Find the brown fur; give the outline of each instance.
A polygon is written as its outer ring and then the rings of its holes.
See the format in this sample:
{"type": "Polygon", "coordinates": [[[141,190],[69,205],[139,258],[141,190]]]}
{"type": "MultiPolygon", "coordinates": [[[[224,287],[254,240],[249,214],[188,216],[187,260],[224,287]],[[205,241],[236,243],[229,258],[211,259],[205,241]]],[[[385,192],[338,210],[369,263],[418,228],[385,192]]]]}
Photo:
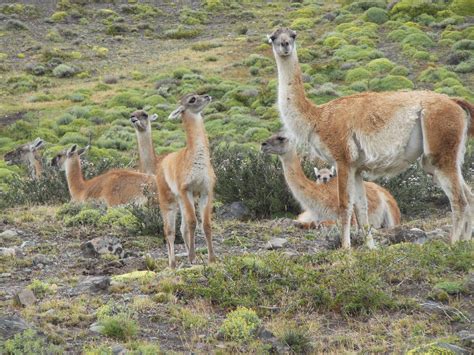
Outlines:
{"type": "Polygon", "coordinates": [[[109,206],[113,206],[125,204],[133,202],[139,203],[147,200],[143,189],[148,189],[150,193],[156,192],[155,180],[153,176],[129,170],[121,169],[114,169],[88,180],[84,180],[81,168],[80,157],[76,152],[67,156],[64,163],[66,167],[66,176],[71,197],[73,201],[82,202],[89,200],[99,200],[103,201],[109,206]]]}
{"type": "Polygon", "coordinates": [[[453,101],[460,106],[469,113],[470,119],[469,135],[472,137],[474,136],[474,105],[471,104],[467,101],[461,98],[452,98],[453,101]]]}
{"type": "MultiPolygon", "coordinates": [[[[461,99],[453,99],[448,96],[428,91],[365,93],[339,98],[318,107],[306,97],[295,47],[296,32],[286,29],[278,29],[270,38],[278,67],[279,79],[278,103],[282,119],[286,127],[300,143],[307,144],[322,158],[336,163],[338,174],[338,190],[339,208],[343,229],[343,247],[350,247],[350,224],[352,205],[355,201],[356,211],[366,225],[367,200],[361,195],[362,183],[361,173],[365,171],[373,177],[398,174],[422,155],[425,170],[434,173],[450,200],[453,213],[453,231],[450,242],[456,242],[459,238],[470,239],[470,208],[466,197],[470,192],[460,174],[461,156],[464,148],[466,125],[470,126],[468,134],[473,135],[472,114],[467,124],[465,110],[472,113],[472,105],[461,99]],[[398,131],[403,131],[403,135],[396,135],[398,131]],[[396,121],[398,125],[392,125],[396,121]]],[[[367,246],[373,246],[372,237],[367,234],[367,246]]]]}
{"type": "Polygon", "coordinates": [[[176,264],[174,250],[175,228],[175,221],[178,205],[182,216],[181,230],[188,252],[188,260],[193,263],[195,256],[195,232],[197,225],[197,220],[195,208],[195,201],[199,198],[198,205],[203,229],[206,239],[208,250],[208,262],[215,262],[215,257],[212,242],[211,220],[212,212],[213,191],[215,183],[215,175],[210,161],[209,144],[200,112],[211,99],[206,95],[186,95],[181,101],[182,105],[169,117],[181,117],[186,136],[186,147],[176,152],[171,153],[164,158],[158,168],[156,177],[159,193],[160,208],[164,223],[165,235],[167,242],[170,267],[174,268],[176,264]],[[189,101],[194,98],[196,101],[195,105],[189,101]]]}
{"type": "Polygon", "coordinates": [[[43,145],[43,140],[39,138],[36,138],[35,141],[21,145],[13,150],[8,152],[4,155],[4,159],[7,164],[24,165],[28,167],[31,178],[35,179],[39,179],[43,173],[42,158],[39,150],[43,145]]]}

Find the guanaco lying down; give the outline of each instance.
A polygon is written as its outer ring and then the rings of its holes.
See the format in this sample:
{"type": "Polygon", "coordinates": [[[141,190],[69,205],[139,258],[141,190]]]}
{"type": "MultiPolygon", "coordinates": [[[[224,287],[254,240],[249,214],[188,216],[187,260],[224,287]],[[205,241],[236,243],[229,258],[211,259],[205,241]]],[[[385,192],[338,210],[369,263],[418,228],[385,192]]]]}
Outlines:
{"type": "Polygon", "coordinates": [[[88,150],[89,146],[77,150],[77,145],[73,145],[67,152],[58,154],[52,159],[51,164],[65,170],[68,186],[72,201],[81,202],[88,200],[102,200],[109,206],[115,206],[130,203],[142,204],[148,199],[144,193],[146,188],[151,194],[156,192],[156,183],[153,176],[137,172],[124,169],[112,169],[103,174],[88,180],[84,180],[81,167],[80,156],[88,150]]]}
{"type": "Polygon", "coordinates": [[[211,96],[190,94],[183,97],[178,108],[170,114],[169,119],[176,119],[181,118],[186,134],[186,147],[180,150],[167,155],[158,166],[157,175],[157,182],[159,193],[160,210],[163,218],[165,234],[167,241],[169,261],[170,267],[174,268],[176,264],[174,248],[175,232],[175,221],[179,205],[182,218],[181,231],[188,253],[188,260],[193,263],[195,256],[195,233],[197,222],[195,207],[196,199],[206,239],[208,251],[208,262],[216,261],[212,245],[211,222],[213,191],[216,179],[210,159],[209,145],[201,112],[211,100],[211,96]]]}
{"type": "MultiPolygon", "coordinates": [[[[304,173],[298,156],[295,149],[290,143],[288,138],[280,134],[276,134],[263,143],[261,149],[265,153],[278,155],[282,163],[284,171],[285,178],[290,189],[294,196],[301,205],[305,211],[310,211],[313,219],[317,221],[336,220],[338,216],[337,181],[337,177],[324,184],[319,184],[307,178],[304,173]]],[[[368,202],[369,220],[372,226],[376,228],[387,228],[392,227],[400,223],[400,212],[397,204],[392,195],[385,189],[374,183],[368,182],[364,182],[368,202]]]]}
{"type": "Polygon", "coordinates": [[[42,173],[42,166],[41,157],[39,153],[39,149],[44,146],[44,141],[38,137],[32,142],[24,144],[19,146],[13,150],[5,154],[4,159],[7,164],[25,165],[29,168],[30,175],[34,180],[40,177],[42,173]]]}

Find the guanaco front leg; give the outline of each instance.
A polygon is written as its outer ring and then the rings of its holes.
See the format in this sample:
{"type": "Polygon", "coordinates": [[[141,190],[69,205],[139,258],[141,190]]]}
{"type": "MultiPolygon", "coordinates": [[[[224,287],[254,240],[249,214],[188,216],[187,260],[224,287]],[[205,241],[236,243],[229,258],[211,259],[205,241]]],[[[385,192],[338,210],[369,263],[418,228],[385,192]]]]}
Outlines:
{"type": "Polygon", "coordinates": [[[206,240],[208,251],[208,259],[209,263],[215,262],[216,259],[213,248],[212,239],[211,217],[212,213],[212,202],[213,198],[212,193],[208,194],[201,194],[199,201],[199,209],[201,221],[203,228],[204,233],[206,240]]]}
{"type": "Polygon", "coordinates": [[[168,254],[169,258],[169,265],[172,269],[176,267],[176,261],[174,245],[175,237],[175,228],[177,211],[177,207],[176,203],[172,203],[165,209],[162,208],[162,212],[164,227],[164,231],[167,243],[168,254]]]}
{"type": "Polygon", "coordinates": [[[355,186],[355,213],[359,228],[363,235],[366,239],[366,244],[368,248],[373,249],[375,246],[371,232],[371,227],[369,223],[368,214],[368,208],[367,197],[363,179],[360,174],[356,174],[354,178],[355,186]]]}
{"type": "Polygon", "coordinates": [[[351,245],[350,234],[351,223],[354,195],[354,179],[355,171],[349,167],[344,163],[337,162],[338,180],[338,190],[339,210],[339,214],[341,219],[342,231],[341,239],[343,248],[349,249],[351,245]]]}
{"type": "Polygon", "coordinates": [[[183,239],[184,239],[188,246],[188,258],[191,263],[194,262],[195,256],[195,233],[197,221],[194,205],[194,197],[192,192],[182,189],[180,192],[180,200],[181,212],[184,216],[185,223],[183,239]]]}

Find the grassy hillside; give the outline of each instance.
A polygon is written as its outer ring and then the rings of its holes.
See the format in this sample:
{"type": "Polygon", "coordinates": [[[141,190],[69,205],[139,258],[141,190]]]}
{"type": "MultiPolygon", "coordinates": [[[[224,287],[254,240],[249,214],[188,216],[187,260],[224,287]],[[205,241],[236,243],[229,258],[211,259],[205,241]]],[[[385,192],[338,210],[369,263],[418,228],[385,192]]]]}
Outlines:
{"type": "MultiPolygon", "coordinates": [[[[48,168],[43,178],[35,182],[27,179],[26,168],[0,163],[1,230],[19,230],[16,236],[0,239],[0,247],[19,247],[25,239],[32,243],[21,248],[20,257],[0,257],[0,308],[5,314],[22,316],[38,333],[26,332],[3,345],[11,353],[26,351],[25,344],[31,344],[31,354],[49,345],[51,352],[109,353],[115,343],[139,354],[173,351],[216,352],[402,352],[416,348],[422,353],[444,342],[467,347],[462,331],[472,334],[472,242],[451,247],[446,244],[449,220],[447,199],[416,166],[391,181],[381,181],[395,196],[404,215],[404,229],[416,227],[432,233],[425,244],[402,243],[385,233],[376,234],[381,250],[333,251],[337,230],[307,232],[277,221],[258,220],[296,214],[300,210],[286,189],[279,162],[258,153],[259,144],[280,128],[276,105],[276,65],[265,35],[283,25],[298,31],[298,51],[308,97],[318,104],[363,91],[426,89],[474,101],[474,7],[470,0],[434,1],[402,0],[389,9],[385,0],[351,1],[233,1],[229,0],[137,1],[64,0],[48,2],[33,0],[0,4],[0,157],[20,144],[42,137],[47,143],[42,151],[45,163],[58,152],[73,145],[92,145],[83,162],[88,177],[114,166],[137,167],[136,137],[128,116],[138,108],[159,115],[152,127],[156,152],[172,152],[185,144],[181,123],[166,119],[182,95],[192,92],[211,94],[213,100],[204,113],[218,179],[215,208],[236,201],[244,201],[253,222],[214,221],[216,247],[221,260],[215,267],[195,266],[174,272],[166,270],[166,253],[160,237],[161,224],[156,207],[105,209],[101,206],[65,204],[69,199],[62,173],[48,168]],[[123,260],[111,255],[93,259],[81,256],[80,243],[113,233],[134,256],[123,260]],[[86,275],[113,275],[111,288],[91,295],[76,290],[86,275]],[[28,285],[39,301],[23,308],[11,302],[14,294],[28,285]],[[266,252],[263,246],[273,237],[285,237],[289,244],[282,251],[266,252]],[[433,301],[447,309],[430,311],[422,304],[433,301]],[[103,327],[100,334],[89,329],[95,321],[103,327]]],[[[474,171],[474,141],[468,142],[463,174],[469,181],[474,171]]],[[[308,172],[322,162],[306,162],[308,172]]]]}

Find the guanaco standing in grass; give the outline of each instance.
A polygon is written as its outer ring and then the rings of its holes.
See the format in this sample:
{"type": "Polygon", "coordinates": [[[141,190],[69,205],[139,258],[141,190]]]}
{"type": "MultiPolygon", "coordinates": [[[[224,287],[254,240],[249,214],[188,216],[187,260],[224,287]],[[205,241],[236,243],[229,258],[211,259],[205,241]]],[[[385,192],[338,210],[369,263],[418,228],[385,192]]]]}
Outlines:
{"type": "Polygon", "coordinates": [[[88,180],[84,179],[81,167],[80,156],[86,152],[89,146],[83,148],[77,149],[77,145],[73,145],[67,152],[58,154],[52,159],[51,164],[65,170],[68,186],[72,201],[81,202],[88,200],[99,200],[103,201],[109,206],[114,206],[131,203],[143,204],[147,198],[143,190],[147,189],[152,193],[156,191],[156,182],[154,176],[124,169],[114,169],[110,170],[105,173],[88,180]]]}
{"type": "MultiPolygon", "coordinates": [[[[285,178],[290,189],[293,195],[304,209],[312,214],[313,219],[320,220],[335,220],[338,216],[337,185],[337,178],[332,179],[328,182],[323,184],[315,182],[307,178],[301,166],[301,163],[295,149],[291,144],[288,138],[278,133],[262,143],[261,149],[265,153],[278,155],[282,163],[285,178]]],[[[400,211],[392,195],[385,189],[374,183],[368,182],[364,182],[365,190],[367,194],[369,219],[370,223],[376,228],[387,228],[392,227],[400,223],[400,211]]]]}
{"type": "Polygon", "coordinates": [[[195,258],[195,233],[197,222],[195,207],[196,199],[207,244],[209,262],[215,261],[215,256],[212,241],[211,223],[213,192],[216,179],[210,158],[209,145],[201,113],[211,100],[211,96],[190,94],[183,97],[178,108],[170,114],[169,119],[176,119],[181,118],[186,134],[186,147],[176,152],[171,153],[164,158],[159,166],[157,173],[157,183],[159,194],[160,209],[163,217],[165,234],[167,241],[170,268],[174,268],[176,264],[174,247],[176,215],[179,206],[182,218],[181,231],[188,253],[189,262],[193,262],[195,258]]]}
{"type": "MultiPolygon", "coordinates": [[[[471,240],[471,207],[474,197],[461,172],[467,138],[474,136],[474,106],[465,100],[452,98],[430,91],[368,92],[339,98],[318,106],[306,97],[296,49],[296,31],[281,27],[268,36],[278,68],[278,104],[280,115],[286,130],[298,145],[309,147],[313,153],[328,162],[335,162],[337,170],[339,214],[343,231],[342,246],[350,249],[350,228],[353,205],[356,213],[363,226],[368,226],[367,203],[363,173],[370,178],[395,175],[405,170],[420,157],[425,171],[432,174],[450,200],[453,224],[450,241],[471,240]]],[[[375,247],[371,235],[367,232],[366,246],[375,247]]]]}
{"type": "Polygon", "coordinates": [[[41,177],[43,170],[42,163],[42,159],[39,153],[39,149],[43,147],[44,143],[42,139],[38,137],[32,142],[24,144],[19,146],[13,150],[5,154],[4,159],[7,164],[24,165],[28,167],[29,172],[32,179],[37,179],[41,177]]]}

